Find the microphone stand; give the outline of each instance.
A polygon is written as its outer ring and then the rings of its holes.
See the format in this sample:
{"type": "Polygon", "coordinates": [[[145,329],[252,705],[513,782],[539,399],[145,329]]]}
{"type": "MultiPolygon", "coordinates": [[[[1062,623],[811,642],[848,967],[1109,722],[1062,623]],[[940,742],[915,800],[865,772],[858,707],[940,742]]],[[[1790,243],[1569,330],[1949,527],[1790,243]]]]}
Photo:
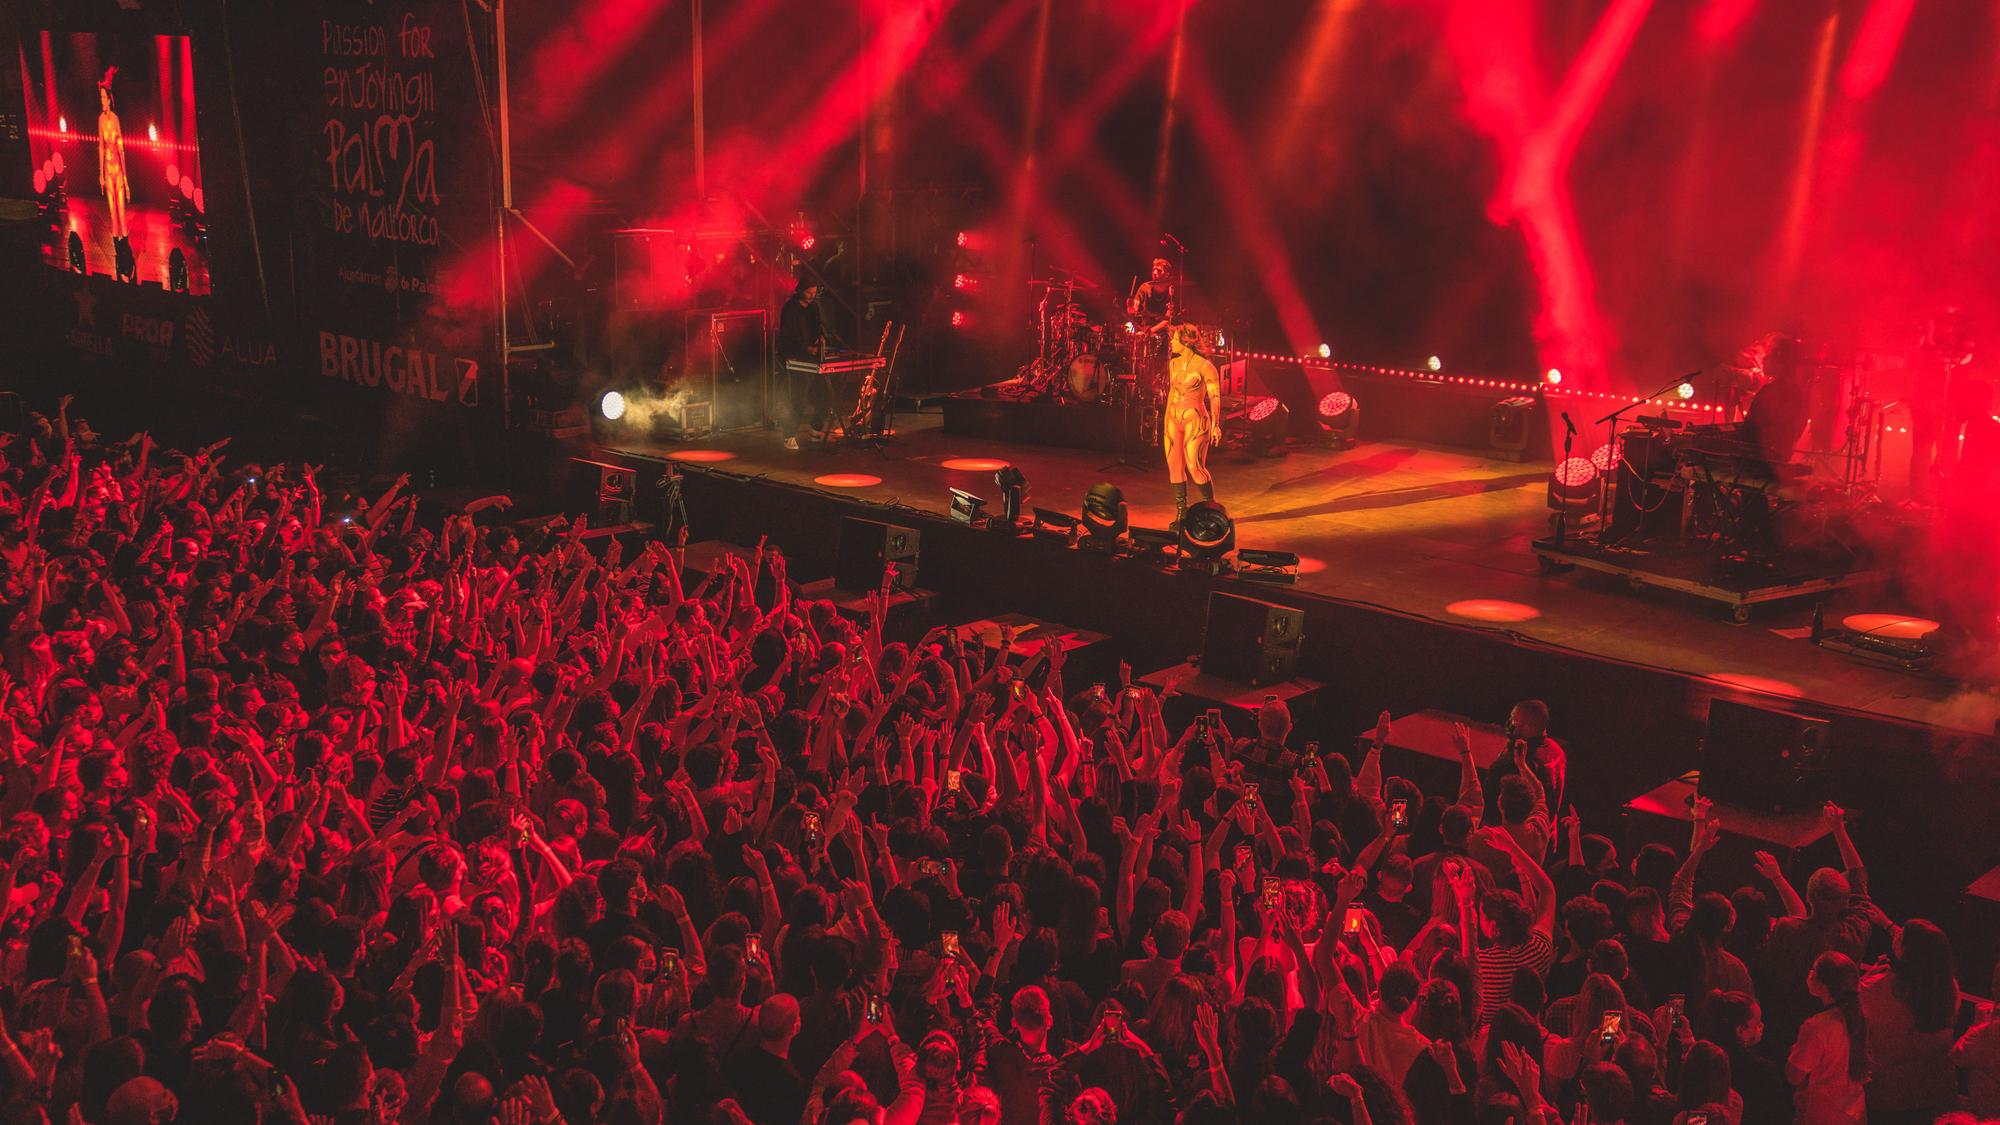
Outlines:
{"type": "MultiPolygon", "coordinates": [[[[1674,378],[1655,391],[1623,404],[1598,420],[1596,424],[1607,425],[1607,447],[1617,454],[1617,435],[1619,420],[1626,412],[1664,395],[1701,374],[1701,369],[1674,378]]],[[[1600,528],[1609,527],[1608,510],[1611,489],[1600,489],[1600,528]]],[[[1622,455],[1612,457],[1610,471],[1616,485],[1618,468],[1625,462],[1622,455]]]]}
{"type": "MultiPolygon", "coordinates": [[[[1559,462],[1557,472],[1570,461],[1576,428],[1566,412],[1562,411],[1560,415],[1565,426],[1562,457],[1559,462]]],[[[1555,540],[1555,546],[1562,547],[1566,541],[1568,504],[1560,503],[1557,507],[1557,518],[1555,540]]],[[[1605,489],[1600,489],[1601,496],[1605,489]]]]}

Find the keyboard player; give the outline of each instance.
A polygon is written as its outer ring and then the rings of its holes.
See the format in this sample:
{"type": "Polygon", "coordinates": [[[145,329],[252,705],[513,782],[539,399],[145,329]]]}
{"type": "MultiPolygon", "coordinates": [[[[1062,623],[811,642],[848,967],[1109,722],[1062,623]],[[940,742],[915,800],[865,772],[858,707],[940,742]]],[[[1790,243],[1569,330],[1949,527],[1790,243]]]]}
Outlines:
{"type": "Polygon", "coordinates": [[[774,375],[784,381],[774,403],[775,423],[787,450],[797,450],[799,426],[808,421],[823,422],[831,410],[823,382],[818,376],[792,371],[786,363],[793,360],[820,362],[834,342],[825,322],[822,285],[810,279],[801,279],[780,311],[774,349],[777,363],[774,375]]]}

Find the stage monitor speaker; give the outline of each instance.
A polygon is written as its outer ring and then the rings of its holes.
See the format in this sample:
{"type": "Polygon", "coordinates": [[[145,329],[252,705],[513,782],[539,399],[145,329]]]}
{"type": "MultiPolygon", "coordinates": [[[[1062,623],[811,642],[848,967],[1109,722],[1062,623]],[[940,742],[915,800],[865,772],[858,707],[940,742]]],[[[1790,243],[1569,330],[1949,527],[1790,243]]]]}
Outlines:
{"type": "Polygon", "coordinates": [[[834,584],[838,590],[861,593],[877,590],[882,584],[886,568],[894,565],[895,571],[890,587],[900,590],[914,589],[920,557],[920,535],[917,529],[852,517],[842,519],[836,550],[834,584]]]}
{"type": "Polygon", "coordinates": [[[1531,460],[1532,428],[1542,422],[1542,412],[1539,401],[1532,395],[1520,395],[1497,401],[1492,409],[1489,431],[1489,440],[1493,456],[1499,459],[1520,462],[1531,460]]]}
{"type": "Polygon", "coordinates": [[[641,458],[625,463],[574,456],[566,458],[555,470],[548,495],[563,512],[587,514],[591,527],[604,527],[630,523],[635,520],[662,523],[665,515],[660,482],[663,468],[656,462],[641,458]]]}
{"type": "Polygon", "coordinates": [[[1703,796],[1772,813],[1814,808],[1825,799],[1827,721],[1800,713],[1716,698],[1710,705],[1707,732],[1700,757],[1700,790],[1703,796]]]}
{"type": "Polygon", "coordinates": [[[1210,595],[1201,659],[1202,673],[1230,681],[1258,687],[1291,679],[1294,675],[1304,627],[1303,610],[1217,591],[1210,595]]]}

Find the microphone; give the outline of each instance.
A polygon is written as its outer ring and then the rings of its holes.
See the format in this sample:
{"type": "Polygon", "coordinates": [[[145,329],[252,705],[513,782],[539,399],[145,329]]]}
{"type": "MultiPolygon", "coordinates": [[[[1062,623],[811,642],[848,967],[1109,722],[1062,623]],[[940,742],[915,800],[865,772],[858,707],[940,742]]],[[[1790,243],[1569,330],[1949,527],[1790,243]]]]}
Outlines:
{"type": "Polygon", "coordinates": [[[1565,410],[1560,415],[1565,425],[1568,434],[1574,435],[1578,430],[1565,410]]]}

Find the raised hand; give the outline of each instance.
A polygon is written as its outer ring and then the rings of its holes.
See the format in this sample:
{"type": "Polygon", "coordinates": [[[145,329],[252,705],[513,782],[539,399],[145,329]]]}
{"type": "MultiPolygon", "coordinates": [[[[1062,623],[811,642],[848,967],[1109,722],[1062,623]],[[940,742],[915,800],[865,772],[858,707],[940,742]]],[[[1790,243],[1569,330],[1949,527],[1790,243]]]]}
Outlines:
{"type": "Polygon", "coordinates": [[[1769,852],[1760,850],[1754,854],[1753,867],[1757,874],[1768,882],[1777,883],[1784,879],[1782,870],[1776,858],[1769,852]]]}

